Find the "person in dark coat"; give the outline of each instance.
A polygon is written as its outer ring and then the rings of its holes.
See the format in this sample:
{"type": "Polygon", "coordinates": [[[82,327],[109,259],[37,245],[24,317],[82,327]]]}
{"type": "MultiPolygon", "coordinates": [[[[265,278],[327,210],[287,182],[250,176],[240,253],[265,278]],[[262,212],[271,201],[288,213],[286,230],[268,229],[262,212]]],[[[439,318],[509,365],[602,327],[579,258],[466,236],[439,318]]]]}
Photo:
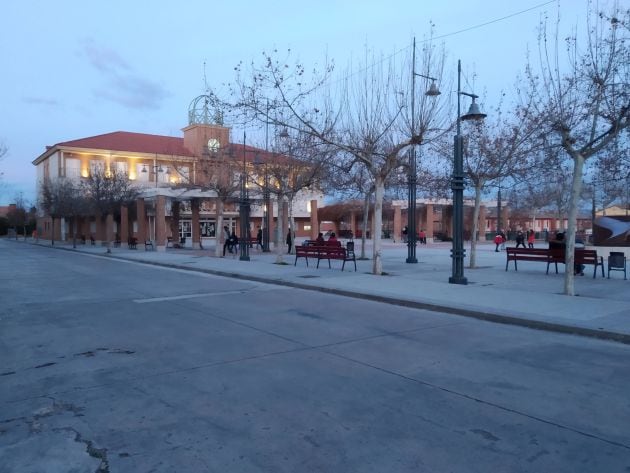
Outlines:
{"type": "Polygon", "coordinates": [[[526,248],[525,241],[525,237],[524,233],[520,230],[518,230],[516,236],[516,248],[519,248],[520,244],[521,245],[524,247],[522,248],[526,248]]]}
{"type": "Polygon", "coordinates": [[[289,228],[286,239],[286,243],[288,246],[288,252],[290,255],[292,248],[292,236],[291,231],[289,228]]]}

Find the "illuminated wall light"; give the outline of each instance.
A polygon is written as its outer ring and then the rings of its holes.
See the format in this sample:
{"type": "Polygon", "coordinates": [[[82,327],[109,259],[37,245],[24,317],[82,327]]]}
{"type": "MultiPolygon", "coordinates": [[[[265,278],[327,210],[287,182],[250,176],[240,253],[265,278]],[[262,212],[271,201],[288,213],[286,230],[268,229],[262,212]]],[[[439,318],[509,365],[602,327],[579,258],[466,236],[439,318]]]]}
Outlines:
{"type": "Polygon", "coordinates": [[[81,160],[81,172],[80,170],[81,177],[85,178],[89,177],[89,163],[85,158],[81,160]]]}
{"type": "Polygon", "coordinates": [[[128,165],[129,174],[128,172],[129,181],[130,180],[136,180],[137,178],[137,172],[135,163],[132,161],[130,161],[128,165]]]}
{"type": "Polygon", "coordinates": [[[310,214],[311,210],[311,202],[309,201],[307,201],[306,205],[307,209],[307,213],[308,211],[310,214]]]}

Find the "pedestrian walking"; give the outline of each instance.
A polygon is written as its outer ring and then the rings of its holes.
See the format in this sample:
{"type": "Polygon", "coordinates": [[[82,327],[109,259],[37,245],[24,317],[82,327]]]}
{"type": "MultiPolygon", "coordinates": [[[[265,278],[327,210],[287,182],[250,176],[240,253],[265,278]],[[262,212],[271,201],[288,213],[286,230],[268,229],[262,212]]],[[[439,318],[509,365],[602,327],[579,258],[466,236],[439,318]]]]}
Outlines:
{"type": "Polygon", "coordinates": [[[518,248],[522,245],[523,248],[526,248],[525,241],[525,237],[524,233],[520,230],[518,230],[516,236],[516,248],[518,248]]]}
{"type": "Polygon", "coordinates": [[[286,243],[288,246],[288,254],[290,254],[292,249],[292,236],[291,229],[289,229],[286,239],[286,243]]]}
{"type": "Polygon", "coordinates": [[[499,252],[499,248],[503,243],[503,238],[500,232],[497,232],[497,233],[494,238],[494,242],[496,246],[495,248],[495,252],[499,252]]]}
{"type": "Polygon", "coordinates": [[[527,238],[528,248],[532,249],[534,248],[535,234],[534,230],[531,230],[530,228],[527,238]]]}

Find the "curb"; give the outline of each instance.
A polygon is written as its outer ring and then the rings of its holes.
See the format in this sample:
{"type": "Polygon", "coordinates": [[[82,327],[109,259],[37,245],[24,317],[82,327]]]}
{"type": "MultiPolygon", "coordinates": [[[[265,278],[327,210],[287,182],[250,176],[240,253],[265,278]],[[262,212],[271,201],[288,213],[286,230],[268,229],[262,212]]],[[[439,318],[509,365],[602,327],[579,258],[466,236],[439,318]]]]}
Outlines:
{"type": "Polygon", "coordinates": [[[583,327],[565,325],[557,323],[520,318],[505,314],[463,308],[459,307],[416,301],[412,301],[377,295],[360,293],[346,290],[313,286],[289,281],[218,270],[194,268],[187,266],[170,263],[165,263],[136,259],[131,260],[126,258],[104,254],[102,257],[126,261],[131,261],[156,266],[195,272],[256,282],[279,285],[299,289],[319,292],[405,307],[432,311],[467,317],[490,322],[570,335],[575,335],[603,340],[607,340],[630,345],[630,335],[606,330],[600,330],[583,327]]]}
{"type": "Polygon", "coordinates": [[[413,301],[378,295],[360,293],[347,290],[313,286],[285,280],[251,275],[244,275],[239,273],[219,270],[195,268],[188,266],[172,263],[167,263],[138,259],[131,259],[111,254],[93,254],[84,252],[77,249],[57,247],[35,243],[30,244],[47,248],[62,250],[90,256],[137,263],[188,271],[269,284],[281,285],[298,289],[313,291],[404,307],[444,313],[472,318],[489,322],[570,335],[574,335],[603,340],[611,341],[630,345],[630,335],[606,330],[601,330],[521,318],[507,314],[417,301],[413,301]]]}

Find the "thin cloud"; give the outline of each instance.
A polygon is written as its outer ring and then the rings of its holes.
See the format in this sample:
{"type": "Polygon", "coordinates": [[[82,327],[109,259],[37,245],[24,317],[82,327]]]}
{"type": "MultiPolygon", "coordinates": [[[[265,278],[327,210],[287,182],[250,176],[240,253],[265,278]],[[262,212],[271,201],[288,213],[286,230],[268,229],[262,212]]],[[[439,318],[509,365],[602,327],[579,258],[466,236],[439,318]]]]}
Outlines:
{"type": "Polygon", "coordinates": [[[133,68],[116,51],[106,48],[97,46],[93,41],[89,40],[84,43],[83,53],[93,67],[99,72],[105,83],[93,91],[95,96],[118,104],[130,109],[159,109],[163,100],[171,95],[163,86],[134,72],[133,68]]]}
{"type": "Polygon", "coordinates": [[[59,105],[59,102],[56,100],[51,98],[26,96],[22,98],[23,102],[28,104],[41,105],[51,106],[55,107],[59,105]]]}
{"type": "Polygon", "coordinates": [[[170,95],[165,89],[156,83],[146,79],[131,75],[119,76],[111,79],[109,86],[105,89],[94,90],[95,96],[106,99],[132,109],[158,109],[162,101],[170,95]]]}
{"type": "Polygon", "coordinates": [[[84,45],[83,53],[88,59],[91,65],[101,72],[117,74],[121,70],[132,70],[129,65],[118,53],[113,50],[95,45],[92,40],[87,40],[84,45]]]}

